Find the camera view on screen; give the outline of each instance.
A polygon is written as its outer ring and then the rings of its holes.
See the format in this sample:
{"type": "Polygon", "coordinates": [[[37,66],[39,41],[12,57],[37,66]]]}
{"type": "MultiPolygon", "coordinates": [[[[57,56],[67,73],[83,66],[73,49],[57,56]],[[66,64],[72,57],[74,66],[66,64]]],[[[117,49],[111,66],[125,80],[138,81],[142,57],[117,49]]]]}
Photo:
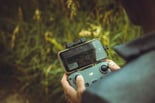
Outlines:
{"type": "Polygon", "coordinates": [[[71,48],[61,53],[60,52],[60,57],[64,66],[66,70],[66,71],[70,72],[77,69],[87,66],[91,64],[93,64],[100,60],[101,60],[107,57],[106,53],[100,42],[101,41],[95,40],[91,42],[90,42],[77,46],[73,48],[71,48]]]}

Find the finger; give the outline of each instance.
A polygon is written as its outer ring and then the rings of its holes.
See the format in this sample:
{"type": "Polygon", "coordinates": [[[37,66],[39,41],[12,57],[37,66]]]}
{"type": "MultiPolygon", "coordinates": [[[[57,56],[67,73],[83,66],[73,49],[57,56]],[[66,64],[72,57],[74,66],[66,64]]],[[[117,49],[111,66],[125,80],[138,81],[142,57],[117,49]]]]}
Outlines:
{"type": "Polygon", "coordinates": [[[70,85],[67,79],[67,75],[65,74],[64,74],[61,80],[62,88],[63,86],[64,92],[66,97],[72,99],[74,96],[75,98],[76,93],[75,89],[71,86],[70,85]]]}
{"type": "Polygon", "coordinates": [[[114,61],[107,59],[104,61],[108,62],[109,68],[113,71],[115,71],[120,69],[120,66],[115,63],[114,61]]]}
{"type": "Polygon", "coordinates": [[[64,74],[61,80],[61,83],[63,87],[65,87],[69,85],[68,81],[67,80],[67,76],[68,75],[64,74]]]}
{"type": "Polygon", "coordinates": [[[72,88],[74,87],[71,87],[67,79],[67,75],[65,74],[64,74],[61,80],[61,83],[64,89],[66,90],[72,88]]]}
{"type": "Polygon", "coordinates": [[[77,91],[82,92],[85,90],[85,86],[84,82],[85,84],[84,79],[81,74],[80,76],[79,74],[79,77],[78,75],[76,79],[77,91]]]}

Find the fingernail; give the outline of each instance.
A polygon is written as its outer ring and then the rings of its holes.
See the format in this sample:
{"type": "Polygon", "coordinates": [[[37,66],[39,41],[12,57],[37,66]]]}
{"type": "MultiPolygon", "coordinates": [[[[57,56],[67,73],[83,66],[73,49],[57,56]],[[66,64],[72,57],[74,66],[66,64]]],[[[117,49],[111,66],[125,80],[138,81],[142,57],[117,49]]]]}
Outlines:
{"type": "Polygon", "coordinates": [[[115,66],[115,63],[111,61],[110,63],[109,61],[109,65],[113,66],[114,64],[115,66]]]}
{"type": "Polygon", "coordinates": [[[77,78],[77,80],[81,80],[83,78],[82,75],[78,75],[77,78]]]}

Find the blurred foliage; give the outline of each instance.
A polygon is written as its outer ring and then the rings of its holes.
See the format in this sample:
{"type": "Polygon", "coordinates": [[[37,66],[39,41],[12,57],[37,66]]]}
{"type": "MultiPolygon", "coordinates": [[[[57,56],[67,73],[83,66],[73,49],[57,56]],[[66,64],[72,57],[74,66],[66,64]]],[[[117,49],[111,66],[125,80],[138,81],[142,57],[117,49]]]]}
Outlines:
{"type": "Polygon", "coordinates": [[[100,39],[104,45],[109,47],[108,53],[110,58],[120,65],[122,65],[125,63],[112,49],[114,46],[128,41],[139,36],[142,31],[139,27],[135,26],[130,23],[126,14],[123,8],[114,0],[16,0],[12,1],[6,0],[2,0],[0,6],[1,6],[0,29],[0,55],[2,59],[9,63],[16,65],[16,69],[22,73],[22,76],[16,75],[18,80],[22,82],[21,88],[19,88],[21,92],[26,93],[30,99],[30,103],[65,103],[62,89],[60,84],[60,80],[64,71],[57,59],[57,52],[64,49],[64,45],[68,42],[72,42],[80,38],[84,37],[89,40],[95,38],[100,39]]]}

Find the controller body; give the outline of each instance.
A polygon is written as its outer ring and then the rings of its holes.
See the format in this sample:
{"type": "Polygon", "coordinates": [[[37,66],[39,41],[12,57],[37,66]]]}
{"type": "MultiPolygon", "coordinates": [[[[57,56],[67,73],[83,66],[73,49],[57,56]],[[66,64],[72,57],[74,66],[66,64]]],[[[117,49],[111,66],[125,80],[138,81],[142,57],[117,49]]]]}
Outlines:
{"type": "Polygon", "coordinates": [[[108,63],[106,62],[101,62],[95,65],[91,66],[88,68],[78,71],[75,72],[68,75],[68,80],[72,87],[77,88],[76,83],[76,78],[78,75],[82,75],[84,79],[85,83],[85,86],[88,87],[92,84],[96,82],[98,80],[102,78],[107,75],[107,74],[111,72],[108,66],[108,63]]]}

